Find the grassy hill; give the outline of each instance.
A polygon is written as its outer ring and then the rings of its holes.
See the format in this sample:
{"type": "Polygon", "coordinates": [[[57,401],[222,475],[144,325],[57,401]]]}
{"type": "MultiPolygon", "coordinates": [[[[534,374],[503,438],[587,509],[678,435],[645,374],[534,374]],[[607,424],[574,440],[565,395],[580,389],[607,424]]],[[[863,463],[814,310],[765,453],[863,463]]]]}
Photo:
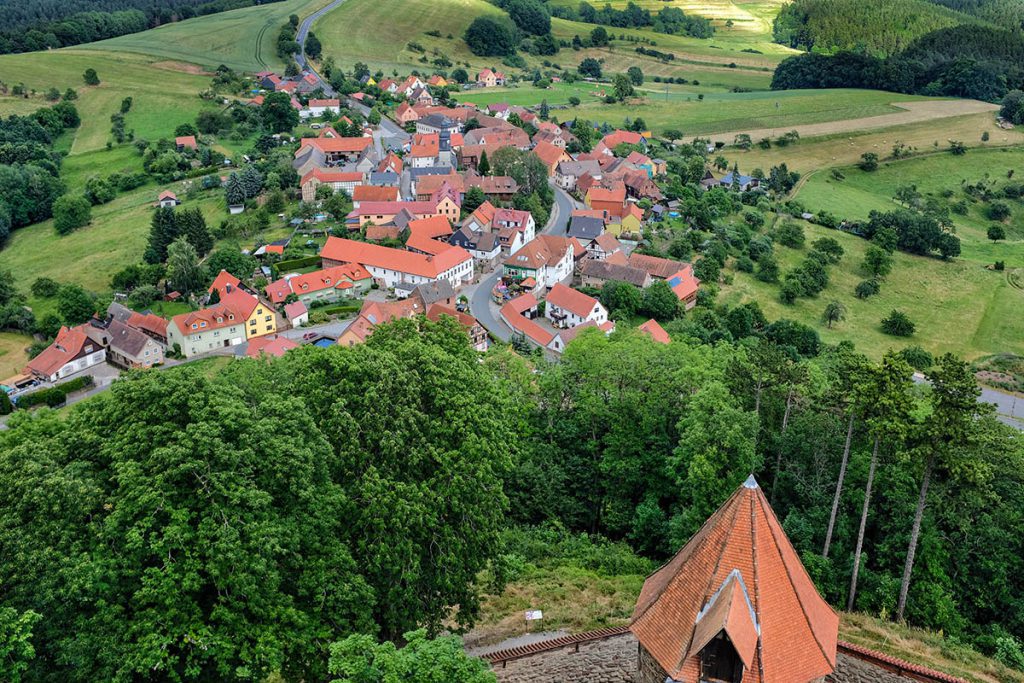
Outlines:
{"type": "MultiPolygon", "coordinates": [[[[1007,225],[1008,240],[994,244],[986,238],[987,221],[982,204],[969,203],[967,216],[952,214],[957,235],[961,238],[963,254],[951,263],[897,252],[892,273],[883,281],[880,295],[864,300],[854,297],[854,288],[865,276],[858,270],[868,243],[862,238],[804,223],[808,244],[825,235],[837,239],[846,252],[841,262],[831,268],[829,287],[818,298],[800,299],[790,307],[778,301],[779,285],[762,283],[750,275],[730,269],[731,283],[723,287],[722,301],[733,303],[748,300],[758,300],[769,318],[788,317],[815,327],[827,343],[852,340],[861,351],[878,358],[888,349],[917,344],[934,353],[952,352],[969,359],[1000,352],[1024,353],[1024,291],[1014,285],[1013,273],[1024,266],[1024,202],[1010,202],[1014,214],[1007,225]],[[903,310],[918,327],[914,336],[903,340],[883,334],[878,323],[893,309],[903,310]],[[825,304],[836,299],[847,309],[846,320],[829,330],[820,320],[825,304]],[[987,268],[996,260],[1006,261],[1006,272],[999,272],[987,268]]],[[[864,219],[871,210],[885,211],[900,208],[891,197],[899,185],[915,184],[923,195],[948,204],[962,199],[961,182],[1004,179],[1009,169],[1024,168],[1024,149],[973,150],[961,158],[944,153],[886,164],[876,173],[866,173],[852,167],[842,167],[843,181],[822,170],[810,176],[795,197],[810,211],[827,210],[842,218],[864,219]]],[[[807,252],[779,246],[776,251],[783,274],[796,266],[807,252]]]]}
{"type": "Polygon", "coordinates": [[[155,29],[79,46],[84,49],[112,52],[129,52],[195,64],[211,69],[222,63],[236,70],[255,72],[266,69],[280,69],[282,64],[275,51],[275,40],[281,26],[292,13],[303,17],[328,4],[329,0],[286,0],[286,1],[229,11],[165,25],[155,29]]]}

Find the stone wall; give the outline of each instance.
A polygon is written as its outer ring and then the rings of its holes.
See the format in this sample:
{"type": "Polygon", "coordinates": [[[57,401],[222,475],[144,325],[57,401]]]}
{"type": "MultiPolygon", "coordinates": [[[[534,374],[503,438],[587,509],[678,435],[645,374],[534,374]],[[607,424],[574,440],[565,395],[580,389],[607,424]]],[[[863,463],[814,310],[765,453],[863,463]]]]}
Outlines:
{"type": "Polygon", "coordinates": [[[825,678],[825,683],[910,683],[911,679],[883,669],[871,663],[843,653],[837,653],[836,671],[825,678]]]}
{"type": "Polygon", "coordinates": [[[639,661],[637,677],[637,683],[664,683],[667,676],[665,672],[650,653],[644,647],[639,647],[639,661]]]}
{"type": "Polygon", "coordinates": [[[589,683],[633,683],[637,660],[637,640],[631,633],[585,642],[493,664],[492,668],[500,683],[569,683],[585,681],[589,683]]]}

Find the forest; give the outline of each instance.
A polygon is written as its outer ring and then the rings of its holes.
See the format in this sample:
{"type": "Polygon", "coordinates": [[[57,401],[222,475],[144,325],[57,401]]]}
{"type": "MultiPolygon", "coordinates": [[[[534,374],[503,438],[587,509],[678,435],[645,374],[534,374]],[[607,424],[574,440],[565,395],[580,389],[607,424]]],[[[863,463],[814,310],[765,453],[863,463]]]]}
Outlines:
{"type": "Polygon", "coordinates": [[[696,38],[711,38],[714,33],[714,25],[706,18],[694,15],[688,15],[676,7],[666,7],[654,13],[629,1],[624,9],[616,9],[607,4],[598,9],[584,0],[576,9],[559,5],[551,7],[551,15],[570,20],[619,28],[637,28],[650,27],[655,33],[686,35],[696,38]]]}
{"type": "Polygon", "coordinates": [[[838,608],[902,617],[1001,657],[1024,656],[1024,547],[1018,532],[1024,522],[1024,448],[1020,434],[1001,424],[982,403],[970,368],[952,356],[891,355],[873,364],[847,345],[823,348],[813,330],[788,321],[767,322],[755,303],[729,309],[703,303],[685,318],[665,324],[674,341],[663,346],[633,332],[581,334],[557,364],[499,347],[480,359],[456,321],[403,320],[379,328],[362,347],[302,348],[272,362],[239,360],[213,372],[199,365],[130,375],[107,391],[61,414],[47,410],[14,417],[0,437],[0,608],[9,652],[17,653],[20,681],[262,679],[275,671],[288,681],[323,679],[334,655],[380,640],[398,641],[420,626],[430,634],[472,626],[484,591],[499,590],[528,537],[542,544],[538,524],[624,541],[651,562],[661,561],[681,545],[751,472],[756,473],[820,590],[838,608]],[[908,357],[925,372],[929,383],[914,383],[908,357]]]}
{"type": "Polygon", "coordinates": [[[937,30],[920,37],[905,49],[885,58],[854,51],[842,51],[830,56],[813,52],[791,57],[781,63],[773,75],[772,89],[828,88],[841,87],[870,88],[925,95],[966,97],[996,102],[1002,99],[1009,91],[1024,88],[1024,32],[990,28],[978,25],[962,25],[937,30]]]}
{"type": "Polygon", "coordinates": [[[280,1],[276,0],[36,0],[27,3],[20,0],[0,0],[0,54],[25,52],[70,46],[143,31],[166,23],[229,10],[280,1]]]}

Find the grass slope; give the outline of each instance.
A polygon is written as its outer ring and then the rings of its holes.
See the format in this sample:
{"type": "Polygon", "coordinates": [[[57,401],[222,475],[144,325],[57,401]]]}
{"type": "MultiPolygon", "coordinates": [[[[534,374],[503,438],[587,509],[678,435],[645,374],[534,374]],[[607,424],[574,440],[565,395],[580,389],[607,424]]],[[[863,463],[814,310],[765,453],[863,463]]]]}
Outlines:
{"type": "Polygon", "coordinates": [[[414,65],[421,69],[430,68],[418,62],[422,54],[407,48],[410,41],[424,46],[431,60],[435,50],[457,63],[469,62],[473,66],[497,65],[501,60],[475,57],[461,38],[469,24],[478,16],[504,16],[503,11],[483,0],[347,0],[315,23],[313,29],[324,45],[324,56],[333,56],[339,65],[348,69],[358,60],[389,73],[396,69],[403,75],[414,65]],[[427,31],[439,31],[442,37],[428,36],[427,31]]]}
{"type": "MultiPolygon", "coordinates": [[[[187,72],[178,64],[157,61],[140,55],[73,48],[53,51],[0,56],[0,80],[10,83],[23,82],[29,87],[42,92],[53,86],[62,91],[68,87],[75,88],[80,96],[76,102],[82,121],[70,148],[71,154],[79,154],[104,148],[110,136],[110,115],[118,111],[123,98],[130,95],[134,103],[126,119],[127,127],[135,131],[136,137],[152,139],[169,135],[177,124],[193,120],[201,108],[214,106],[199,99],[197,94],[209,85],[209,76],[187,72]],[[102,82],[98,87],[88,87],[83,84],[82,73],[89,67],[95,68],[102,82]]],[[[0,102],[0,114],[16,113],[2,107],[10,100],[4,97],[0,102]]],[[[35,98],[31,110],[49,104],[41,98],[35,98]]],[[[24,104],[19,103],[18,108],[24,114],[24,104]]]]}
{"type": "Polygon", "coordinates": [[[304,17],[327,4],[331,0],[285,0],[287,1],[238,9],[165,25],[148,31],[96,42],[80,47],[92,50],[139,53],[155,57],[201,65],[211,70],[221,63],[237,70],[254,72],[266,69],[281,69],[283,62],[276,55],[275,41],[280,28],[292,13],[304,17]]]}

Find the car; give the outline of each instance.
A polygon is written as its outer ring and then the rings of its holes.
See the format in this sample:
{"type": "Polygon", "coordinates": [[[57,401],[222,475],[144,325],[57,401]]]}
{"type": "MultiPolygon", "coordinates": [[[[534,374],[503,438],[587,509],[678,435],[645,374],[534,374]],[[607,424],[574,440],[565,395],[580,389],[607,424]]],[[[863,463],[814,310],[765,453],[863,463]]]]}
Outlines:
{"type": "Polygon", "coordinates": [[[307,340],[306,341],[314,339],[320,336],[321,335],[317,332],[308,332],[303,335],[303,340],[307,340]]]}

